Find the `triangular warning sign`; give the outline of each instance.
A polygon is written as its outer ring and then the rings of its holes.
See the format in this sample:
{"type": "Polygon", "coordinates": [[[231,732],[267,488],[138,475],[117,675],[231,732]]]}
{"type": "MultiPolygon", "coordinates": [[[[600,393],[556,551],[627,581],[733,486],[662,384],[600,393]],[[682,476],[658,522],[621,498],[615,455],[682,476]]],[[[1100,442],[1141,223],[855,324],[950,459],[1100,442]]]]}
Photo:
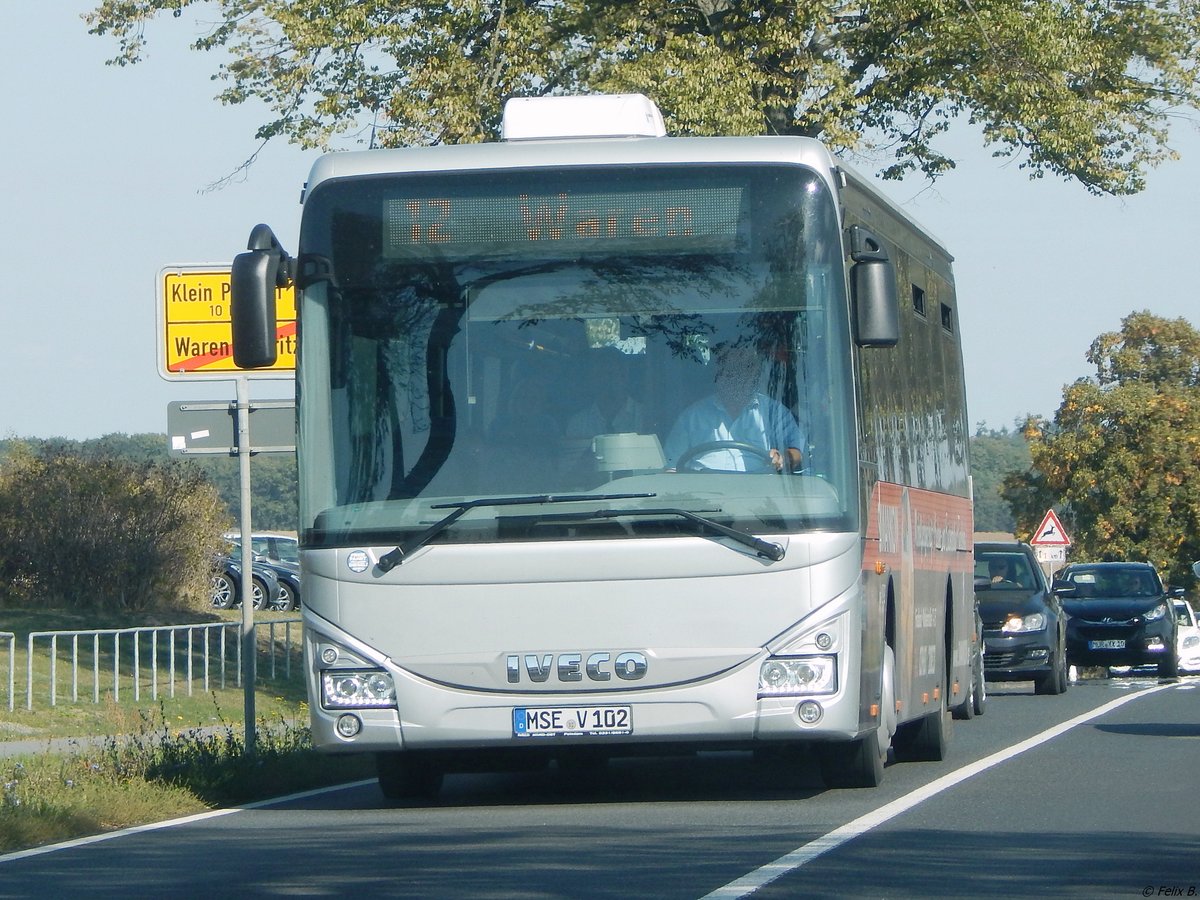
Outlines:
{"type": "Polygon", "coordinates": [[[1070,546],[1071,543],[1057,516],[1053,510],[1048,510],[1030,540],[1030,544],[1037,546],[1070,546]]]}

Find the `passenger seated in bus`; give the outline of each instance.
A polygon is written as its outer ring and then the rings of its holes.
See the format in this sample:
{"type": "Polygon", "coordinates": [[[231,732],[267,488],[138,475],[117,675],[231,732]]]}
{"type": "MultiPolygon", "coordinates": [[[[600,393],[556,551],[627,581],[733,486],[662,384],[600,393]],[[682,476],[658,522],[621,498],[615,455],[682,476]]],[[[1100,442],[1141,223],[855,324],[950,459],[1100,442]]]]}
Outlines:
{"type": "Polygon", "coordinates": [[[805,437],[794,415],[778,401],[756,390],[761,361],[753,345],[717,346],[715,353],[715,392],[688,407],[681,413],[667,438],[664,448],[668,471],[691,469],[746,472],[767,471],[798,471],[802,464],[801,447],[805,446],[805,437]],[[697,449],[715,443],[726,445],[697,453],[697,449]]]}
{"type": "Polygon", "coordinates": [[[593,486],[596,473],[596,460],[593,450],[594,439],[601,434],[646,433],[649,429],[649,418],[641,401],[637,399],[631,387],[631,369],[636,361],[614,347],[606,346],[585,351],[579,373],[581,377],[579,383],[583,390],[579,407],[567,420],[560,472],[568,482],[581,488],[593,486]]]}
{"type": "Polygon", "coordinates": [[[586,405],[569,417],[566,428],[566,437],[591,440],[595,435],[617,433],[644,433],[647,418],[643,404],[630,391],[630,370],[635,360],[612,346],[587,350],[582,374],[587,394],[586,405]]]}

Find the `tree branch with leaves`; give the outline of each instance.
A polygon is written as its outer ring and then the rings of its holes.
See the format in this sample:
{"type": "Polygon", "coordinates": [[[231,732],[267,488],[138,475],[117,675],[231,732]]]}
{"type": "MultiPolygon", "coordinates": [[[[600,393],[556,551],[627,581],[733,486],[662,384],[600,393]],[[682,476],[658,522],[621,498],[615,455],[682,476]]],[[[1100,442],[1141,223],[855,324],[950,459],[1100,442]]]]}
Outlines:
{"type": "Polygon", "coordinates": [[[1094,193],[1128,194],[1143,189],[1146,170],[1174,156],[1167,142],[1173,116],[1193,114],[1200,96],[1195,58],[1200,32],[1200,0],[1119,3],[1112,0],[898,0],[870,3],[715,0],[408,0],[103,0],[85,19],[92,33],[117,40],[116,65],[137,63],[147,48],[146,26],[159,16],[182,19],[190,8],[218,15],[191,44],[197,51],[224,51],[213,78],[225,85],[217,97],[223,103],[261,102],[269,112],[256,134],[260,141],[283,137],[306,148],[326,148],[338,137],[386,146],[473,142],[496,138],[504,99],[552,93],[641,91],[658,101],[672,134],[786,134],[817,136],[838,150],[888,157],[881,174],[894,178],[916,170],[933,179],[955,164],[936,147],[938,137],[957,119],[976,124],[997,156],[1015,156],[1033,177],[1053,175],[1077,181],[1094,193]]]}

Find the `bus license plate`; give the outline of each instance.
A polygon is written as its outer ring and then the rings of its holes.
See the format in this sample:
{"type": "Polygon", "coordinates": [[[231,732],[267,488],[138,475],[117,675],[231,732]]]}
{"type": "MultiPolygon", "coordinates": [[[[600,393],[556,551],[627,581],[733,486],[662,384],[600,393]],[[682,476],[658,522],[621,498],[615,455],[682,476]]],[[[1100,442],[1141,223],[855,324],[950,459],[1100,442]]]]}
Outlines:
{"type": "Polygon", "coordinates": [[[1097,640],[1089,641],[1089,650],[1126,649],[1126,641],[1123,639],[1108,639],[1106,640],[1097,640]]]}
{"type": "Polygon", "coordinates": [[[513,733],[515,737],[530,737],[568,735],[620,735],[633,733],[632,712],[630,706],[576,706],[570,707],[536,708],[513,708],[513,733]]]}

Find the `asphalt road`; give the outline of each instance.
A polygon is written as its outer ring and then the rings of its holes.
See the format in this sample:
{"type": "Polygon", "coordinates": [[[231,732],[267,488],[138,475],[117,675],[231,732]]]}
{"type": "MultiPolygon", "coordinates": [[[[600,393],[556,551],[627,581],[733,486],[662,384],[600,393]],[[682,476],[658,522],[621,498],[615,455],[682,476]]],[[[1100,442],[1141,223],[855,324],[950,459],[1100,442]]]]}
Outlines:
{"type": "Polygon", "coordinates": [[[352,896],[429,898],[786,897],[1200,897],[1200,842],[1195,829],[1200,759],[1200,678],[1162,685],[1153,677],[1081,682],[1059,697],[1035,697],[1031,685],[993,686],[986,716],[957,723],[948,761],[890,765],[880,790],[825,790],[813,769],[768,767],[743,754],[614,762],[601,779],[588,782],[565,772],[450,777],[437,802],[393,807],[371,782],[37,852],[0,857],[0,897],[261,896],[352,896]]]}

